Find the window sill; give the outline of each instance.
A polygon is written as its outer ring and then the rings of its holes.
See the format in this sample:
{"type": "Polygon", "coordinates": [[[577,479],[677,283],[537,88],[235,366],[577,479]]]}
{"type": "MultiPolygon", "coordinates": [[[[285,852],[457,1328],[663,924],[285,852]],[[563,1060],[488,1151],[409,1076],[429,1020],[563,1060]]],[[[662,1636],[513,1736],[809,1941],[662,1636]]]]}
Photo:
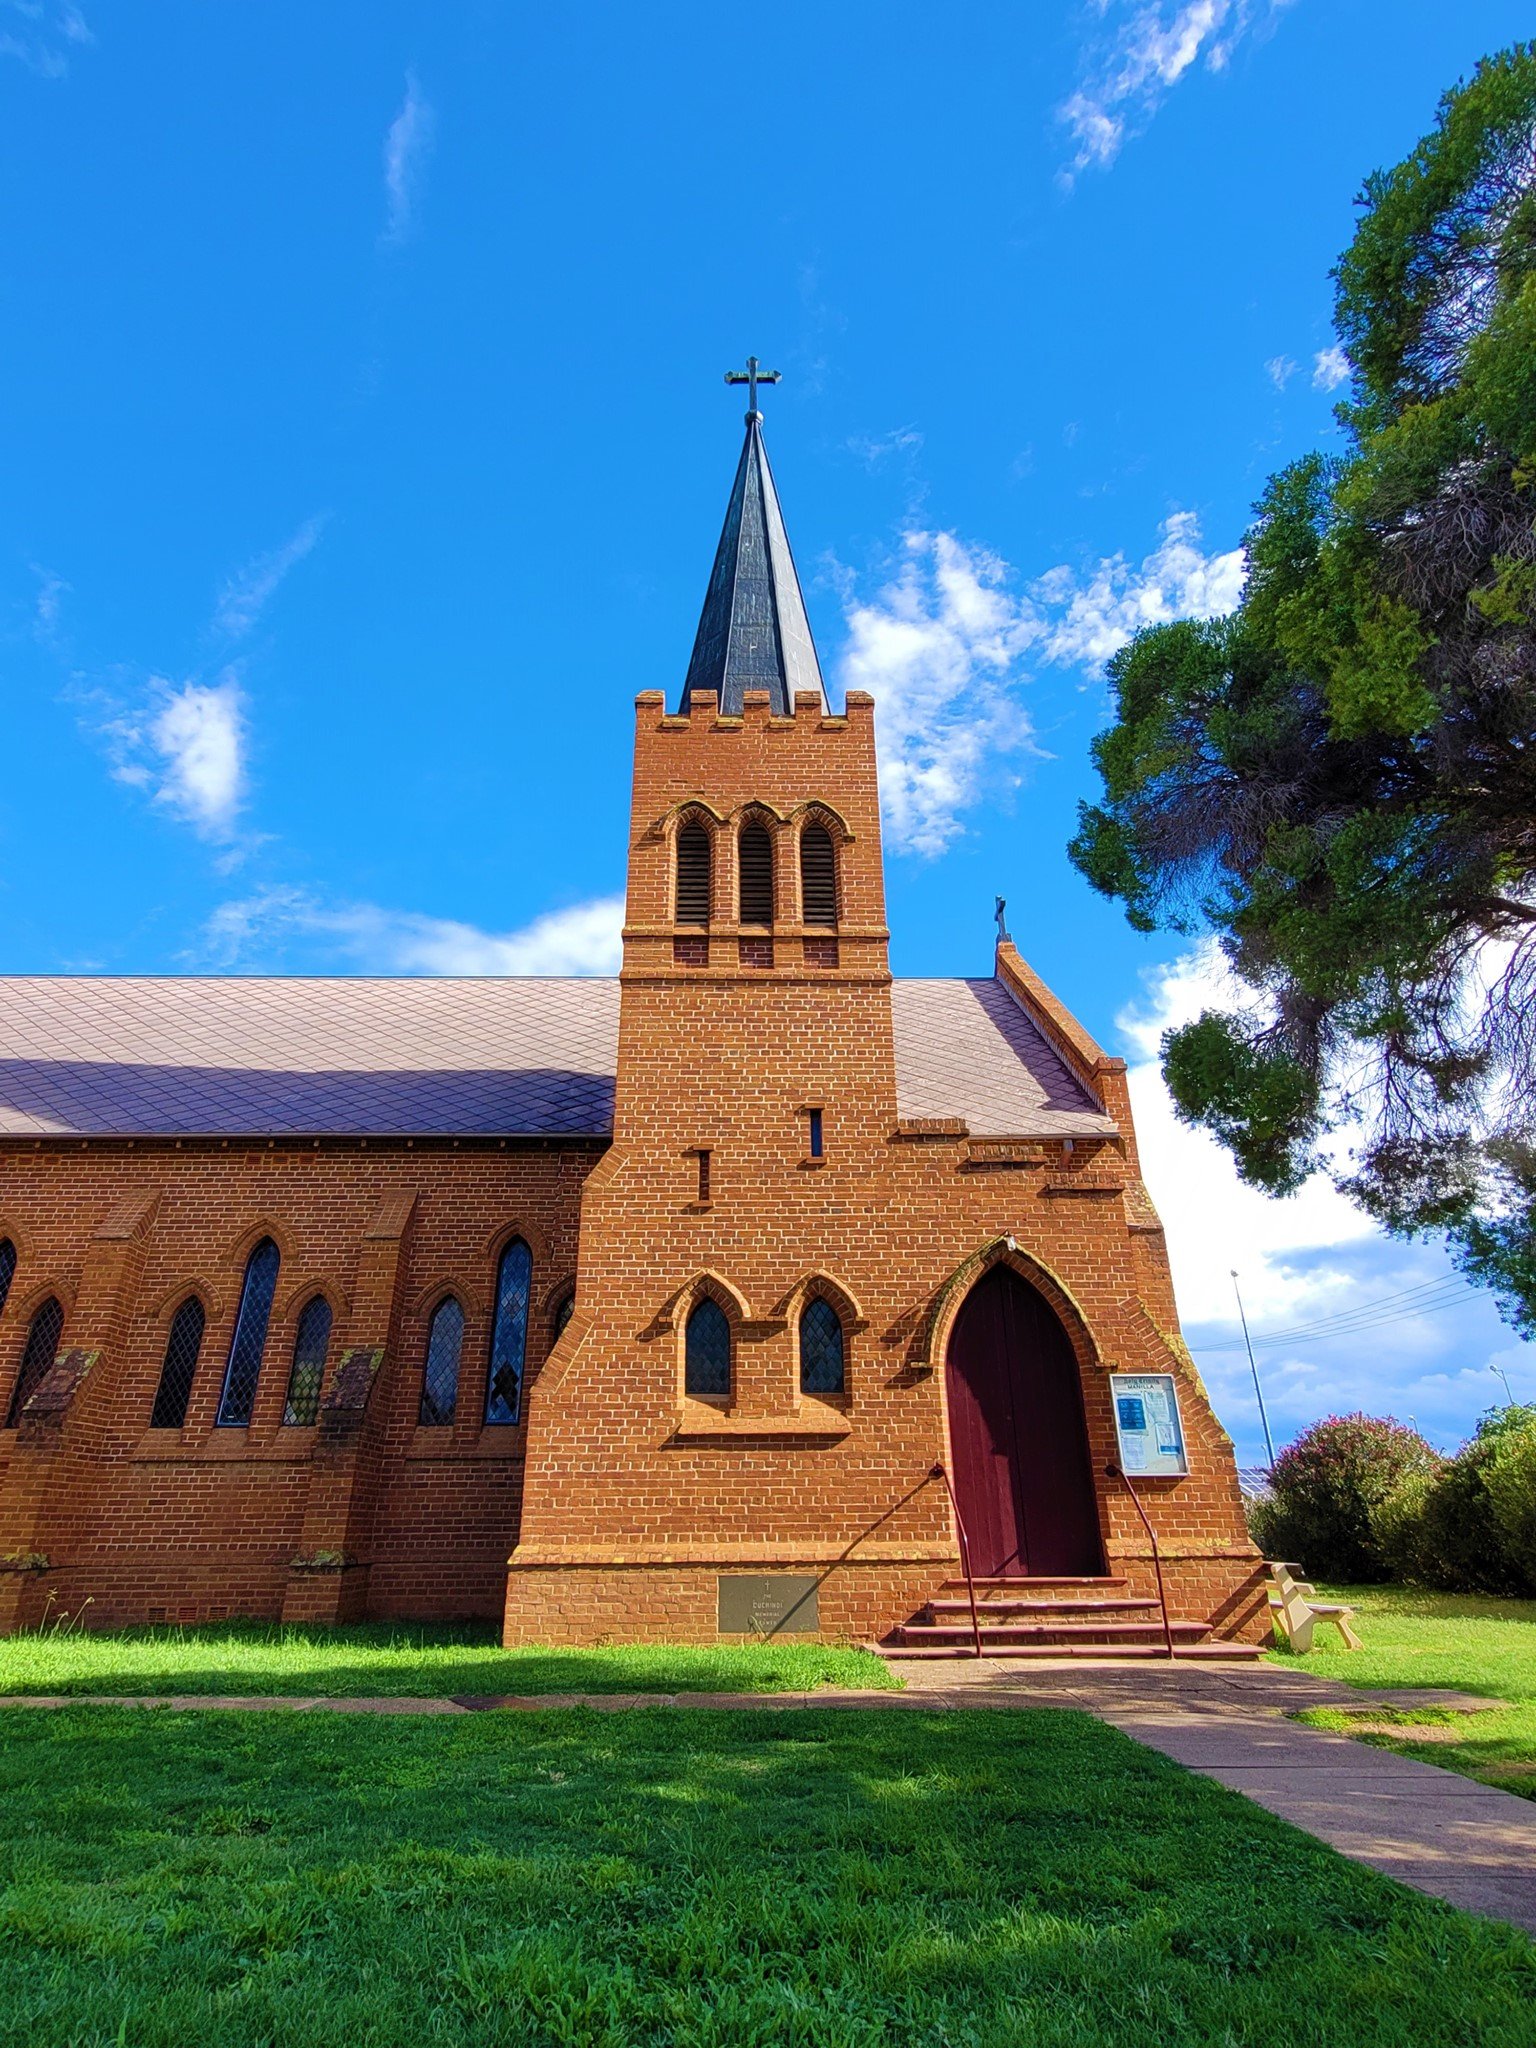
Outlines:
{"type": "Polygon", "coordinates": [[[852,1422],[846,1414],[831,1408],[815,1414],[797,1413],[756,1416],[733,1412],[709,1416],[690,1414],[680,1418],[674,1428],[671,1440],[675,1442],[756,1439],[841,1439],[852,1433],[852,1422]]]}

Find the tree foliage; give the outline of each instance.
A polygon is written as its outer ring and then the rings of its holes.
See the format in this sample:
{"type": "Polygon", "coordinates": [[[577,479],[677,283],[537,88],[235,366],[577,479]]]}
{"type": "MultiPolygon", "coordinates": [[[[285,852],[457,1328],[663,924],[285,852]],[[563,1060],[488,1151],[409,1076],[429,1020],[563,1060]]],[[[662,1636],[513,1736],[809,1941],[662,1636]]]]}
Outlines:
{"type": "Polygon", "coordinates": [[[1321,1163],[1370,1211],[1398,1232],[1446,1231],[1466,1269],[1494,1286],[1512,1319],[1536,1330],[1536,302],[1536,42],[1486,61],[1441,103],[1436,126],[1403,163],[1366,181],[1357,233],[1336,269],[1336,327],[1353,372],[1339,456],[1310,455],[1273,476],[1256,508],[1243,601],[1230,618],[1151,627],[1110,664],[1118,715],[1094,746],[1104,800],[1083,810],[1071,856],[1097,889],[1121,900],[1137,929],[1216,930],[1236,981],[1235,1001],[1165,1039],[1165,1072],[1182,1114],[1220,1136],[1251,1183],[1285,1193],[1321,1163]],[[1327,1137],[1353,1133],[1345,1165],[1327,1137]]]}

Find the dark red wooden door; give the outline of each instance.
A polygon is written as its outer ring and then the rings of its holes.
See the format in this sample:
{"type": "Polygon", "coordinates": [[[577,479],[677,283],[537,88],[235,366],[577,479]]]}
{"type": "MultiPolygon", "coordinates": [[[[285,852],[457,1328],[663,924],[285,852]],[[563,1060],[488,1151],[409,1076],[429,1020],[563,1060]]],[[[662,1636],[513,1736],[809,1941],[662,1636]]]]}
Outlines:
{"type": "Polygon", "coordinates": [[[977,1576],[1094,1576],[1105,1570],[1077,1365],[1067,1334],[1046,1301],[1008,1266],[997,1266],[978,1283],[960,1309],[948,1346],[947,1377],[954,1485],[969,1540],[972,1569],[977,1576]]]}

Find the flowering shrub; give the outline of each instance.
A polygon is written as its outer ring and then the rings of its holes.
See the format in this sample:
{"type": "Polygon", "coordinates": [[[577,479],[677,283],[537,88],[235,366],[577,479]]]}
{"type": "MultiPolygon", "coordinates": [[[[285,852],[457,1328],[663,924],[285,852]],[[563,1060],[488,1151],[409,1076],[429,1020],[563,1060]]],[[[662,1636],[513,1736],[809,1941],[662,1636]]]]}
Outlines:
{"type": "Polygon", "coordinates": [[[1443,1461],[1417,1431],[1391,1418],[1373,1418],[1359,1414],[1327,1417],[1307,1430],[1275,1460],[1270,1498],[1253,1506],[1252,1518],[1254,1538],[1269,1557],[1300,1564],[1308,1575],[1351,1583],[1368,1583],[1391,1578],[1395,1561],[1382,1539],[1386,1505],[1411,1481],[1429,1479],[1443,1461]]]}

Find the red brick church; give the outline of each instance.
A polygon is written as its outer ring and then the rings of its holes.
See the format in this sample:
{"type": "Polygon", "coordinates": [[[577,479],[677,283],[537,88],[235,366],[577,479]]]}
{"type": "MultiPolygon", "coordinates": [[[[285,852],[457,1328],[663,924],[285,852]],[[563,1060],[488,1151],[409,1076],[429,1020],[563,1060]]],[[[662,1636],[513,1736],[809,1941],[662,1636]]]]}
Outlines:
{"type": "Polygon", "coordinates": [[[0,1629],[82,1615],[87,1625],[214,1618],[503,1617],[506,1642],[705,1641],[779,1631],[934,1650],[972,1646],[971,1585],[985,1641],[1017,1651],[1165,1645],[1150,1538],[1155,1533],[1174,1642],[1207,1653],[1262,1632],[1265,1594],[1241,1512],[1233,1455],[1181,1340],[1162,1230],[1140,1177],[1123,1062],[1105,1056],[1002,936],[989,976],[894,981],[889,973],[872,699],[829,705],[764,447],[756,391],[683,692],[637,697],[626,925],[619,979],[0,979],[0,1629]]]}

